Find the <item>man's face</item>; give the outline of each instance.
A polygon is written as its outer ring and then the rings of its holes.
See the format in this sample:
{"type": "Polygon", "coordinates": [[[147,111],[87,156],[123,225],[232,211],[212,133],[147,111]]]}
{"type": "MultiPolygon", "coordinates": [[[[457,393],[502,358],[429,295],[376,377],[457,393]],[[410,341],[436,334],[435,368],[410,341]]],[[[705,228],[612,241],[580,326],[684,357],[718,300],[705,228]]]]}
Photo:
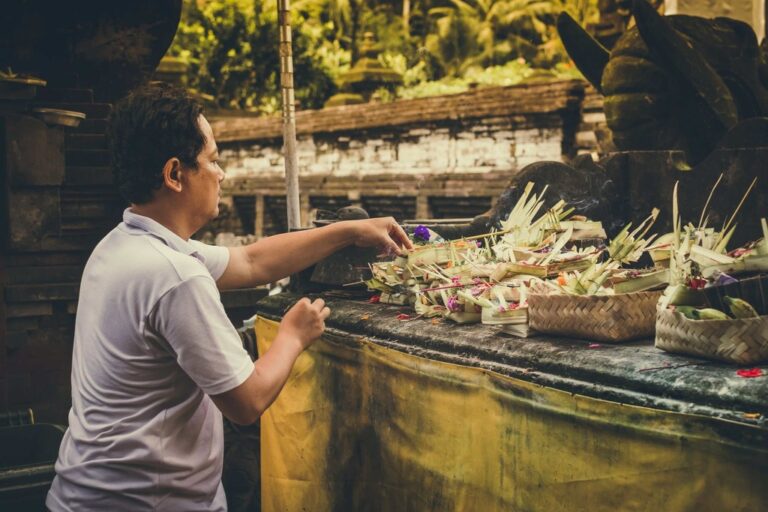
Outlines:
{"type": "Polygon", "coordinates": [[[201,114],[198,121],[206,142],[197,158],[197,170],[191,170],[185,173],[187,177],[186,184],[189,202],[195,212],[199,213],[202,226],[219,214],[220,184],[225,175],[218,162],[219,155],[217,146],[215,142],[211,126],[201,114]]]}

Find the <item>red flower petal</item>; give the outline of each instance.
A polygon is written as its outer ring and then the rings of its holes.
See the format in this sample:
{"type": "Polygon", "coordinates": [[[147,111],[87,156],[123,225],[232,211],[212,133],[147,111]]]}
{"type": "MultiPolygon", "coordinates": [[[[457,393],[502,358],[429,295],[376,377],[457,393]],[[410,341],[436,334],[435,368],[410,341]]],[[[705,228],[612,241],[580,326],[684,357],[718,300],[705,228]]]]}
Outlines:
{"type": "Polygon", "coordinates": [[[753,378],[758,377],[763,375],[763,371],[759,368],[753,368],[749,369],[740,369],[736,371],[737,375],[744,378],[753,378]]]}
{"type": "Polygon", "coordinates": [[[592,343],[588,345],[588,348],[597,348],[601,347],[601,345],[597,343],[592,343]]]}
{"type": "Polygon", "coordinates": [[[396,318],[399,320],[408,320],[412,317],[408,314],[404,313],[399,313],[396,318]]]}
{"type": "Polygon", "coordinates": [[[368,301],[369,303],[374,304],[380,303],[381,296],[379,295],[374,295],[370,297],[368,301]]]}

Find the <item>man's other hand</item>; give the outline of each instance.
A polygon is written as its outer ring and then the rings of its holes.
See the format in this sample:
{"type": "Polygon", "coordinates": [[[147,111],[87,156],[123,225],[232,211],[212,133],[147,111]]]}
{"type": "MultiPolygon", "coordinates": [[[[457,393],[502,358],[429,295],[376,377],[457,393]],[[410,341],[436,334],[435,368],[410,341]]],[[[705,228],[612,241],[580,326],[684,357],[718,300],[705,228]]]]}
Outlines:
{"type": "Polygon", "coordinates": [[[413,247],[412,243],[402,228],[393,217],[383,217],[363,220],[353,221],[355,228],[355,245],[359,247],[375,247],[383,254],[390,256],[395,256],[401,254],[403,250],[412,249],[413,247]]]}
{"type": "Polygon", "coordinates": [[[330,309],[325,305],[325,301],[321,298],[311,301],[307,298],[302,298],[285,314],[280,324],[279,331],[279,335],[283,335],[288,339],[298,340],[301,350],[305,350],[317,339],[321,336],[325,328],[325,320],[330,314],[330,309]]]}

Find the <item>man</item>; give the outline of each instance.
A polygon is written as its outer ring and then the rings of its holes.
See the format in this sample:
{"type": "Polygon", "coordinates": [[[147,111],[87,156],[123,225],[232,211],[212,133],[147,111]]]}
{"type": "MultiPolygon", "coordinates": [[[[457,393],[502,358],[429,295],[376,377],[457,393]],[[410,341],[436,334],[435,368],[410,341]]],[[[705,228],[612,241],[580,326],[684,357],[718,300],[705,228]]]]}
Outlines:
{"type": "Polygon", "coordinates": [[[110,139],[117,185],[129,204],[121,223],[95,247],[82,276],[75,332],[72,372],[72,408],[56,466],[57,475],[46,500],[50,510],[169,510],[173,511],[226,510],[221,481],[223,445],[222,413],[235,423],[254,423],[280,392],[298,355],[322,334],[329,311],[322,300],[303,299],[285,314],[272,348],[254,364],[243,349],[238,334],[226,316],[217,289],[253,286],[277,280],[312,264],[347,245],[376,246],[393,253],[411,245],[402,229],[390,218],[340,222],[323,228],[277,235],[240,248],[211,247],[189,237],[218,214],[220,184],[224,177],[212,131],[199,106],[180,90],[158,83],[138,90],[116,105],[111,118],[110,139]]]}

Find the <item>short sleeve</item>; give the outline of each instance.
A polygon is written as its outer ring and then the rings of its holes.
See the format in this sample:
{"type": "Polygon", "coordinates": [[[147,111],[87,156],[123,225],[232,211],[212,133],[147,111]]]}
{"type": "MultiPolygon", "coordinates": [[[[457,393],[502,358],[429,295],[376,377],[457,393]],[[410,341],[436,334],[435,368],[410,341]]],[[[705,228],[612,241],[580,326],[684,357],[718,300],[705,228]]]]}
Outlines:
{"type": "Polygon", "coordinates": [[[196,240],[188,240],[198,253],[203,256],[205,265],[215,282],[222,276],[226,269],[229,262],[230,254],[229,249],[225,247],[209,245],[196,240]]]}
{"type": "Polygon", "coordinates": [[[195,276],[180,283],[160,298],[147,320],[148,329],[166,343],[174,354],[179,365],[192,380],[207,394],[216,395],[233,389],[243,383],[253,371],[253,363],[243,346],[239,335],[226,315],[214,282],[206,276],[195,276]]]}

